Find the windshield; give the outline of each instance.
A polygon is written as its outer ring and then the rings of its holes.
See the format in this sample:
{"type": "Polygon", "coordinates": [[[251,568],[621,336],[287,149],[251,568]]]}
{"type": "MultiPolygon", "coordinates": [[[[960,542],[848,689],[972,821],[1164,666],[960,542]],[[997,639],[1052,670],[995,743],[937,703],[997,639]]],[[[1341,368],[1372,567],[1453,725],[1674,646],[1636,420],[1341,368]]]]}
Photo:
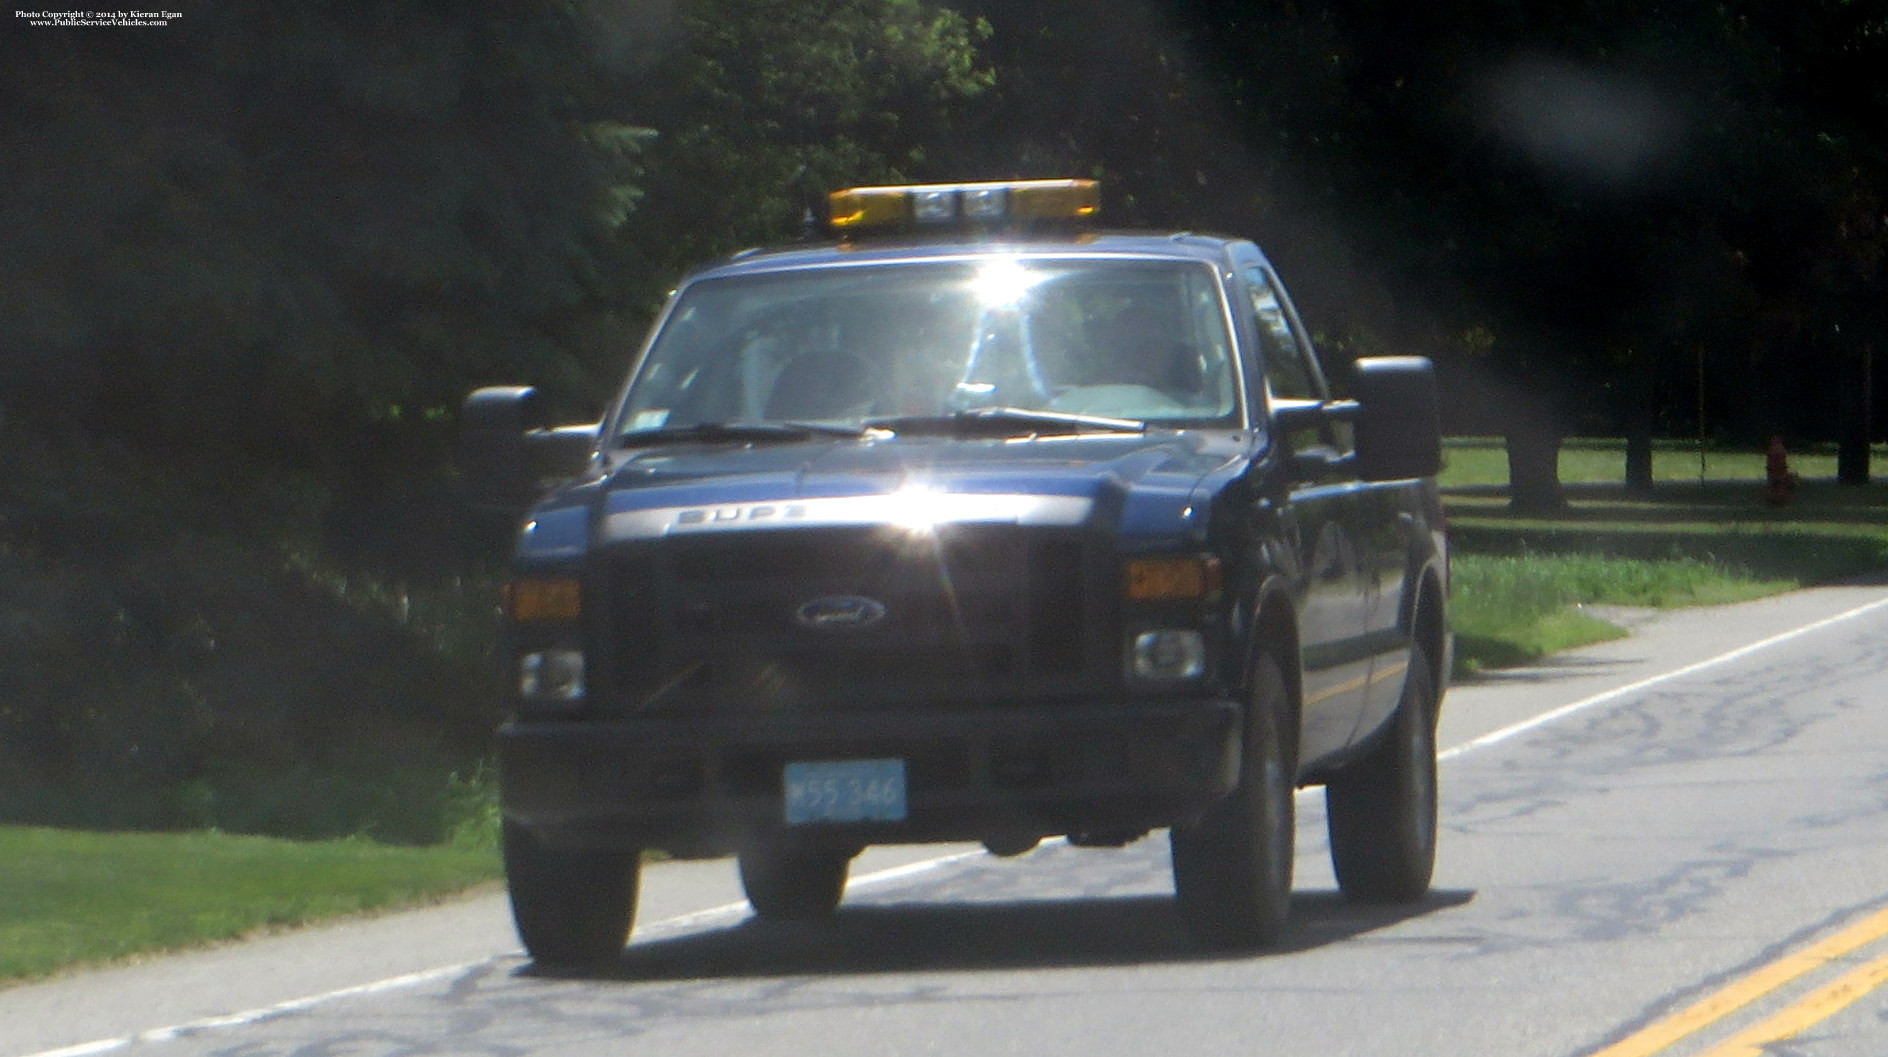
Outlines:
{"type": "Polygon", "coordinates": [[[1231,424],[1238,409],[1238,390],[1219,283],[1205,263],[1138,259],[998,257],[969,262],[889,263],[698,280],[684,289],[631,385],[616,428],[626,435],[730,423],[904,424],[991,408],[1112,417],[1165,425],[1231,424]]]}

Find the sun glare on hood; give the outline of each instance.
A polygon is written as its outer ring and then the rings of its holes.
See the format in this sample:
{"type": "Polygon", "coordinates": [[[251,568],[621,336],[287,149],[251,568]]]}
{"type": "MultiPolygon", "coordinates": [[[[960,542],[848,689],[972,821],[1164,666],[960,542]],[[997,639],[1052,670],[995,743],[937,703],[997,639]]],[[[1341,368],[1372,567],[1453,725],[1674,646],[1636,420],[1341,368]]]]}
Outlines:
{"type": "Polygon", "coordinates": [[[887,523],[914,535],[934,535],[937,526],[961,515],[964,496],[936,491],[928,486],[908,486],[886,496],[887,523]]]}

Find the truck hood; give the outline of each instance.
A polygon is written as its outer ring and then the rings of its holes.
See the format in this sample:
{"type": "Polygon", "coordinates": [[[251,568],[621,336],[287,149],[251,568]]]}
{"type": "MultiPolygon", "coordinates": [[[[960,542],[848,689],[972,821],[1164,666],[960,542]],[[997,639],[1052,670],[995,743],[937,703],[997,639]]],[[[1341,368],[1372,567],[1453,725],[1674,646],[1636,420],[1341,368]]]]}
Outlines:
{"type": "Polygon", "coordinates": [[[1121,535],[1173,536],[1204,520],[1192,501],[1207,478],[1232,472],[1244,452],[1244,434],[1193,432],[971,440],[933,437],[846,439],[759,445],[681,445],[627,452],[614,459],[605,475],[539,512],[526,535],[561,550],[579,545],[578,533],[595,533],[596,544],[696,533],[837,525],[1003,523],[1084,526],[1121,535]]]}

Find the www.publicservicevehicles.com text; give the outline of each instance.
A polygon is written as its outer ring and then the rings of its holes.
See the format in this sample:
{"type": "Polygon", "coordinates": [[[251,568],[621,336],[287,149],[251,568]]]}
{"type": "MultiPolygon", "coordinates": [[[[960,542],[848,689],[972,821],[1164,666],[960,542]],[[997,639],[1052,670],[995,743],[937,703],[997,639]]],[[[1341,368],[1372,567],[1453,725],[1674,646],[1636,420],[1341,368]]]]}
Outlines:
{"type": "Polygon", "coordinates": [[[182,17],[182,13],[171,11],[33,11],[15,10],[15,19],[25,19],[28,25],[52,27],[96,26],[103,27],[132,26],[163,26],[182,17]]]}

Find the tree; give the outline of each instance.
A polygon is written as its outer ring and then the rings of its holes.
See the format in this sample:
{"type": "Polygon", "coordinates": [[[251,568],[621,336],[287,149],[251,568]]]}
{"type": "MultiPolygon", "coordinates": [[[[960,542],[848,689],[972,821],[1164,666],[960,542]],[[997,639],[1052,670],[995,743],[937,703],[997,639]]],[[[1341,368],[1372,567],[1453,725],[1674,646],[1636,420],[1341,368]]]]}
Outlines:
{"type": "Polygon", "coordinates": [[[22,408],[49,407],[96,430],[201,453],[232,445],[312,465],[346,459],[333,440],[393,415],[454,405],[467,382],[524,359],[549,376],[580,371],[577,321],[598,299],[635,174],[634,141],[599,110],[606,79],[565,5],[548,0],[447,10],[417,0],[374,4],[255,4],[182,20],[162,32],[39,29],[17,35],[0,70],[0,153],[9,159],[9,194],[0,204],[0,284],[22,293],[0,305],[0,371],[22,408]]]}
{"type": "Polygon", "coordinates": [[[680,270],[725,252],[803,235],[809,211],[823,211],[823,193],[840,187],[939,174],[950,158],[933,145],[951,142],[959,111],[989,89],[992,75],[975,48],[988,28],[953,11],[906,0],[685,0],[677,5],[663,44],[628,86],[622,99],[656,134],[645,156],[647,197],[640,216],[623,234],[644,269],[638,307],[646,312],[680,270]]]}
{"type": "Polygon", "coordinates": [[[1601,0],[1551,7],[1490,0],[1415,8],[1371,0],[1336,0],[1279,8],[1238,0],[1175,0],[1195,25],[1249,141],[1297,145],[1285,161],[1299,186],[1328,187],[1341,217],[1393,292],[1394,312],[1376,325],[1407,347],[1436,354],[1450,377],[1487,371],[1510,443],[1516,505],[1547,508],[1560,502],[1554,462],[1561,432],[1657,407],[1643,387],[1677,371],[1680,352],[1720,336],[1713,321],[1740,305],[1774,319],[1779,304],[1823,304],[1803,247],[1824,247],[1836,216],[1822,192],[1842,181],[1838,160],[1859,160],[1862,123],[1845,119],[1839,143],[1829,135],[1836,96],[1880,100],[1880,62],[1864,74],[1857,58],[1880,58],[1880,4],[1635,5],[1601,0]],[[1840,55],[1850,91],[1815,93],[1809,71],[1840,55]],[[1481,355],[1466,355],[1452,335],[1487,334],[1481,355]],[[1623,378],[1609,377],[1624,362],[1640,363],[1623,378]]]}

